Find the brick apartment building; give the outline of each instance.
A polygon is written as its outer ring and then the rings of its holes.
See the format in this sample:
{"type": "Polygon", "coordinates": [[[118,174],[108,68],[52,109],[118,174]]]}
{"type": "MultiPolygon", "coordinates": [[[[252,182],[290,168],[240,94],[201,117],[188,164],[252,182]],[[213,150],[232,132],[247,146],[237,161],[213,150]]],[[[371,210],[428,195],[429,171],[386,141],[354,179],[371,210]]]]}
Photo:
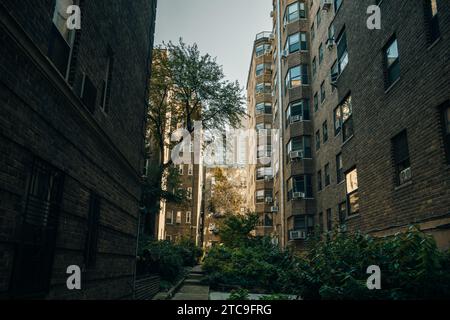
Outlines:
{"type": "MultiPolygon", "coordinates": [[[[194,152],[194,137],[190,143],[184,147],[182,152],[189,154],[190,161],[183,161],[183,163],[175,165],[179,172],[180,183],[179,187],[185,191],[186,199],[181,203],[173,203],[162,200],[160,206],[160,212],[158,222],[158,239],[176,242],[183,239],[189,239],[193,241],[198,245],[201,245],[203,218],[203,189],[205,173],[205,169],[202,163],[196,163],[194,152]]],[[[167,162],[171,155],[172,151],[166,148],[164,162],[167,162]]]]}
{"type": "Polygon", "coordinates": [[[247,206],[249,211],[257,213],[260,219],[259,225],[256,231],[256,235],[271,235],[273,231],[273,212],[276,205],[273,192],[273,170],[272,163],[267,159],[271,159],[272,151],[272,138],[271,133],[273,120],[272,117],[273,112],[272,101],[273,65],[272,49],[273,35],[271,32],[261,32],[256,35],[253,47],[252,57],[250,65],[247,86],[247,101],[248,111],[247,128],[254,133],[249,135],[248,143],[250,151],[254,150],[249,158],[247,177],[247,188],[249,191],[247,198],[247,206]]]}
{"type": "Polygon", "coordinates": [[[301,249],[305,238],[317,225],[323,230],[360,231],[377,236],[391,235],[403,231],[413,223],[434,236],[440,248],[450,248],[450,148],[449,144],[450,120],[449,101],[450,97],[449,56],[450,2],[443,0],[371,0],[351,1],[347,0],[311,1],[273,0],[273,8],[272,57],[274,61],[272,87],[274,92],[272,102],[273,128],[280,128],[279,163],[274,163],[274,200],[279,202],[279,212],[274,219],[274,232],[282,246],[291,245],[301,249]],[[381,11],[381,30],[370,30],[367,26],[367,7],[378,4],[381,11]]]}
{"type": "Polygon", "coordinates": [[[144,133],[148,92],[148,86],[156,9],[156,1],[137,0],[130,2],[48,0],[33,4],[23,0],[1,0],[0,5],[0,74],[0,290],[0,296],[4,298],[83,299],[115,299],[132,297],[141,188],[140,183],[144,154],[144,133]],[[71,265],[77,265],[82,269],[81,290],[68,291],[66,268],[71,265]],[[68,15],[65,11],[69,5],[79,5],[81,12],[81,30],[68,30],[66,22],[68,15]]]}

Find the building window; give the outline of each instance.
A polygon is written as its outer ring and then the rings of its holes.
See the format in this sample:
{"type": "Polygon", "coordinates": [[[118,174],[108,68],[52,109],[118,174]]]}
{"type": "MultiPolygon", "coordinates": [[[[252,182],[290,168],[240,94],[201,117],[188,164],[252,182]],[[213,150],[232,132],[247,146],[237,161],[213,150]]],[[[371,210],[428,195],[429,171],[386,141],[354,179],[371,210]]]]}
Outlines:
{"type": "Polygon", "coordinates": [[[100,198],[97,194],[91,193],[90,197],[90,201],[88,217],[88,228],[85,247],[84,256],[84,262],[86,267],[93,267],[95,264],[97,248],[98,238],[99,221],[100,215],[100,198]]]}
{"type": "Polygon", "coordinates": [[[329,186],[331,183],[330,169],[330,165],[326,163],[324,171],[325,177],[325,186],[329,186]]]}
{"type": "Polygon", "coordinates": [[[314,230],[314,221],[313,216],[299,215],[295,215],[294,218],[294,231],[305,231],[307,234],[311,234],[314,230]]]}
{"type": "Polygon", "coordinates": [[[193,189],[192,187],[188,187],[187,190],[187,199],[192,200],[193,193],[193,189]]]}
{"type": "Polygon", "coordinates": [[[261,168],[257,168],[256,173],[256,180],[262,180],[268,178],[272,178],[273,176],[273,171],[272,167],[259,167],[261,168]]]}
{"type": "Polygon", "coordinates": [[[272,104],[270,103],[265,103],[264,102],[256,104],[255,111],[256,115],[267,114],[272,114],[272,104]]]}
{"type": "Polygon", "coordinates": [[[321,102],[322,104],[325,101],[326,97],[325,81],[324,80],[321,84],[320,88],[321,102]]]}
{"type": "Polygon", "coordinates": [[[315,93],[314,98],[314,111],[317,112],[318,110],[319,104],[318,93],[315,93]]]}
{"type": "Polygon", "coordinates": [[[75,31],[68,28],[67,23],[69,16],[66,11],[68,7],[74,4],[72,0],[56,0],[54,12],[52,21],[53,21],[50,37],[48,56],[58,70],[65,79],[68,79],[69,75],[69,69],[73,46],[75,39],[75,31]]]}
{"type": "Polygon", "coordinates": [[[316,19],[317,29],[320,26],[321,22],[321,8],[319,5],[319,8],[316,14],[316,19]]]}
{"type": "Polygon", "coordinates": [[[443,134],[444,134],[443,138],[444,142],[444,146],[446,153],[447,159],[447,163],[450,164],[450,106],[449,102],[446,102],[442,108],[441,106],[441,116],[443,127],[443,134]]]}
{"type": "Polygon", "coordinates": [[[424,4],[425,21],[428,33],[428,42],[431,44],[435,42],[440,36],[440,29],[439,24],[438,13],[437,0],[423,0],[424,4]]]}
{"type": "Polygon", "coordinates": [[[172,211],[167,211],[166,214],[166,224],[171,224],[169,225],[173,224],[174,220],[174,212],[172,211]]]}
{"type": "Polygon", "coordinates": [[[342,4],[342,1],[344,0],[334,0],[334,9],[336,13],[340,8],[342,4]]]}
{"type": "Polygon", "coordinates": [[[401,185],[411,180],[411,167],[410,163],[409,150],[407,138],[407,134],[406,130],[396,136],[392,139],[393,153],[394,163],[396,175],[396,184],[401,185]]]}
{"type": "Polygon", "coordinates": [[[303,194],[306,198],[313,198],[312,181],[312,176],[310,175],[299,175],[301,176],[297,176],[291,177],[288,181],[288,201],[290,201],[294,199],[299,199],[297,198],[298,194],[299,193],[303,194]]]}
{"type": "Polygon", "coordinates": [[[322,126],[323,138],[323,143],[325,144],[328,140],[328,130],[327,121],[325,121],[322,126]]]}
{"type": "Polygon", "coordinates": [[[319,61],[319,66],[323,61],[324,54],[323,47],[323,43],[321,43],[318,50],[320,51],[318,51],[319,61]]]}
{"type": "Polygon", "coordinates": [[[339,223],[342,226],[346,224],[347,212],[347,207],[346,202],[343,202],[338,205],[339,223]]]}
{"type": "Polygon", "coordinates": [[[111,48],[108,48],[108,54],[107,52],[108,57],[104,80],[102,82],[102,91],[100,105],[101,109],[106,113],[110,112],[109,111],[110,98],[111,94],[112,77],[114,62],[114,58],[113,53],[111,48]]]}
{"type": "Polygon", "coordinates": [[[257,157],[258,159],[271,157],[272,153],[272,146],[270,145],[261,145],[257,147],[257,157]]]}
{"type": "Polygon", "coordinates": [[[188,166],[188,175],[191,175],[189,176],[193,175],[193,166],[194,165],[190,164],[188,166]]]}
{"type": "Polygon", "coordinates": [[[310,32],[311,36],[311,40],[314,40],[315,38],[315,27],[314,22],[311,27],[311,34],[310,32]]]}
{"type": "Polygon", "coordinates": [[[310,120],[309,101],[308,99],[302,99],[304,100],[297,101],[289,104],[288,108],[286,112],[286,126],[293,123],[306,120],[310,120]]]}
{"type": "Polygon", "coordinates": [[[286,41],[286,47],[285,45],[286,51],[290,54],[296,52],[300,50],[306,51],[307,49],[307,41],[306,34],[305,32],[301,32],[299,33],[295,33],[289,36],[286,41]]]}
{"type": "Polygon", "coordinates": [[[271,64],[267,64],[262,63],[264,64],[258,64],[256,67],[256,76],[261,76],[265,74],[266,72],[270,72],[271,68],[271,64]]]}
{"type": "Polygon", "coordinates": [[[313,77],[316,75],[317,71],[317,64],[316,57],[314,57],[312,63],[312,71],[313,77]]]}
{"type": "Polygon", "coordinates": [[[271,83],[258,83],[255,88],[256,94],[270,94],[272,90],[272,88],[271,83]]]}
{"type": "Polygon", "coordinates": [[[183,175],[183,173],[184,165],[182,164],[180,164],[178,169],[179,175],[183,175]]]}
{"type": "Polygon", "coordinates": [[[400,76],[400,72],[399,55],[397,39],[393,38],[387,45],[384,50],[385,72],[386,88],[388,88],[395,83],[395,82],[400,76]]]}
{"type": "Polygon", "coordinates": [[[259,203],[270,202],[266,200],[273,200],[273,191],[269,189],[265,189],[267,190],[257,190],[256,193],[256,203],[259,203]]]}
{"type": "Polygon", "coordinates": [[[346,174],[346,185],[347,197],[348,215],[351,216],[356,214],[359,213],[359,202],[358,185],[357,170],[358,169],[354,168],[346,174]]]}
{"type": "Polygon", "coordinates": [[[318,191],[321,191],[323,189],[322,178],[322,173],[320,169],[317,173],[317,179],[318,191]]]}
{"type": "Polygon", "coordinates": [[[326,210],[327,220],[327,231],[330,232],[332,231],[332,209],[330,208],[326,210]]]}
{"type": "Polygon", "coordinates": [[[320,130],[317,130],[315,136],[316,151],[318,151],[319,150],[321,145],[320,136],[320,130]]]}
{"type": "Polygon", "coordinates": [[[336,109],[335,107],[333,114],[334,118],[334,128],[335,136],[337,136],[341,131],[342,121],[341,108],[339,105],[336,109]]]}
{"type": "Polygon", "coordinates": [[[307,65],[299,65],[294,67],[293,67],[288,70],[285,80],[285,88],[286,92],[284,93],[287,93],[287,89],[291,89],[302,85],[306,85],[308,84],[308,80],[307,65]]]}
{"type": "Polygon", "coordinates": [[[191,211],[187,211],[186,214],[186,224],[191,224],[192,219],[192,215],[191,211]]]}
{"type": "Polygon", "coordinates": [[[263,44],[256,47],[255,50],[256,57],[259,57],[265,54],[270,52],[271,48],[272,47],[268,44],[263,44]]]}
{"type": "Polygon", "coordinates": [[[337,44],[338,67],[338,71],[340,75],[341,74],[348,64],[349,61],[347,47],[347,43],[346,30],[344,29],[339,36],[336,42],[337,44]]]}
{"type": "Polygon", "coordinates": [[[336,157],[336,170],[337,182],[338,184],[342,182],[344,178],[343,169],[343,165],[342,154],[338,154],[336,157]]]}
{"type": "Polygon", "coordinates": [[[342,120],[342,124],[343,140],[344,142],[350,139],[354,134],[353,120],[352,113],[352,103],[351,96],[348,96],[340,106],[341,110],[342,120]]]}
{"type": "Polygon", "coordinates": [[[97,97],[97,89],[92,81],[88,75],[84,74],[83,73],[81,84],[81,88],[80,97],[84,105],[91,113],[95,112],[97,97]]]}
{"type": "Polygon", "coordinates": [[[291,160],[295,158],[310,159],[312,158],[311,145],[311,137],[307,136],[299,136],[293,138],[288,142],[287,147],[287,152],[288,162],[290,158],[291,160]],[[303,154],[301,155],[293,154],[298,152],[302,152],[303,154]]]}
{"type": "Polygon", "coordinates": [[[337,80],[339,76],[339,73],[337,59],[333,64],[330,70],[330,81],[332,92],[334,92],[336,88],[337,84],[337,80]]]}
{"type": "MultiPolygon", "coordinates": [[[[64,184],[64,173],[48,164],[35,158],[33,162],[27,185],[27,191],[20,223],[17,227],[23,231],[17,234],[17,242],[13,243],[16,250],[12,267],[11,290],[19,297],[45,293],[49,291],[58,228],[58,221],[60,215],[64,184]]],[[[4,257],[2,248],[2,264],[7,263],[4,257]]],[[[4,199],[2,190],[2,201],[4,199]]]]}
{"type": "Polygon", "coordinates": [[[303,19],[306,18],[305,4],[302,2],[295,2],[286,7],[286,9],[284,19],[284,23],[285,25],[289,23],[293,22],[301,18],[303,19]]]}
{"type": "Polygon", "coordinates": [[[176,224],[181,224],[182,220],[182,213],[181,211],[177,211],[176,218],[176,224]]]}

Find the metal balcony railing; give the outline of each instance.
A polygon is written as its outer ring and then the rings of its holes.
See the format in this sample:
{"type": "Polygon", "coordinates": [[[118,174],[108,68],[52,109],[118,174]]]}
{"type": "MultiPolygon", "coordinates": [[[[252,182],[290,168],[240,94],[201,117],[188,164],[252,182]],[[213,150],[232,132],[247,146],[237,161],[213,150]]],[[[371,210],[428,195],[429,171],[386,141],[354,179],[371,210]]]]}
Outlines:
{"type": "Polygon", "coordinates": [[[260,40],[266,38],[271,38],[273,37],[273,33],[268,31],[263,31],[265,32],[261,32],[256,35],[256,40],[260,40]]]}

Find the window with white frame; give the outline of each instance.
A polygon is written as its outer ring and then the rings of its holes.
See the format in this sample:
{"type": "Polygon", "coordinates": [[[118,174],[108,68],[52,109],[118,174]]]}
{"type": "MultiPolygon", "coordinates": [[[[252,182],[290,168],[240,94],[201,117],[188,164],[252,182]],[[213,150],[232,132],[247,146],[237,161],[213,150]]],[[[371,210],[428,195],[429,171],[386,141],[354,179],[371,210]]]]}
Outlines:
{"type": "Polygon", "coordinates": [[[187,211],[186,214],[186,224],[191,224],[192,219],[192,215],[191,211],[187,211]]]}

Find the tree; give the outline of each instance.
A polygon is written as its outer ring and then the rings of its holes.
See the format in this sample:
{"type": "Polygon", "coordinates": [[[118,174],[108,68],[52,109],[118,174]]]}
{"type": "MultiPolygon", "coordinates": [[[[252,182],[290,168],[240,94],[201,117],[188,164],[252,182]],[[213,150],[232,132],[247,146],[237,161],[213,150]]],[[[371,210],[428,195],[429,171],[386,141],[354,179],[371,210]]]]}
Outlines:
{"type": "Polygon", "coordinates": [[[244,245],[250,240],[255,238],[252,234],[258,224],[259,218],[257,214],[250,214],[248,215],[232,215],[227,217],[222,224],[220,233],[223,244],[231,248],[236,248],[244,245]]]}
{"type": "Polygon", "coordinates": [[[180,124],[192,134],[194,130],[194,121],[201,121],[203,129],[213,128],[220,129],[228,126],[235,127],[239,124],[241,117],[245,115],[244,98],[238,82],[230,82],[226,80],[221,66],[208,54],[202,56],[196,44],[187,45],[180,39],[179,45],[170,42],[155,49],[152,64],[152,77],[150,81],[150,94],[149,99],[147,141],[157,146],[157,161],[153,164],[152,175],[148,177],[144,185],[144,204],[152,207],[152,201],[162,199],[179,202],[183,200],[183,194],[177,191],[177,171],[173,166],[172,160],[164,157],[166,148],[171,149],[175,144],[169,140],[180,124]]]}
{"type": "Polygon", "coordinates": [[[210,201],[210,208],[212,212],[228,215],[238,214],[243,203],[243,198],[232,181],[229,180],[221,168],[216,168],[214,171],[215,184],[213,187],[214,192],[212,194],[210,201]]]}

